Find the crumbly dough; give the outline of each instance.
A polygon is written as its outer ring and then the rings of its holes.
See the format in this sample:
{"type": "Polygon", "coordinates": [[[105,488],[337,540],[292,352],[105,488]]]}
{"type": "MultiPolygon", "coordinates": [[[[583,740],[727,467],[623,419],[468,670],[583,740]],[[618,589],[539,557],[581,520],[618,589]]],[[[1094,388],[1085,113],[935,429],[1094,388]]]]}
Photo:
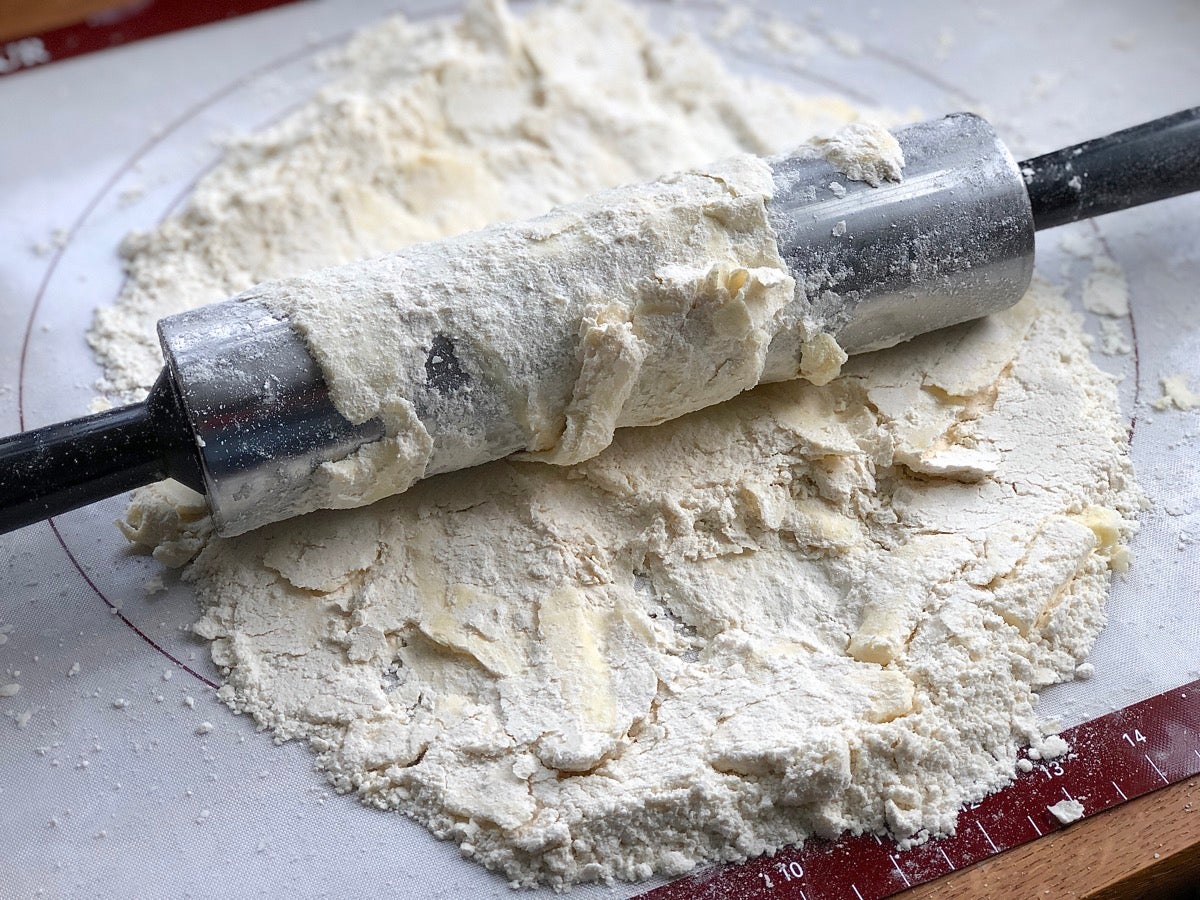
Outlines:
{"type": "Polygon", "coordinates": [[[871,829],[906,837],[953,830],[957,809],[1008,782],[1021,744],[1060,749],[1057,738],[1041,739],[1034,710],[1037,688],[1072,676],[1102,624],[1110,564],[1130,530],[1137,501],[1109,380],[1089,362],[1077,324],[1049,289],[1039,286],[1021,305],[983,322],[849,362],[843,375],[823,387],[797,382],[761,387],[720,406],[653,428],[620,430],[603,454],[571,468],[504,462],[432,479],[367,509],[321,513],[208,545],[186,572],[206,612],[196,627],[227,676],[219,696],[285,738],[308,737],[335,786],[379,807],[402,809],[518,884],[679,873],[702,861],[740,859],[816,835],[871,829]]]}
{"type": "Polygon", "coordinates": [[[815,138],[810,144],[812,152],[829,162],[842,174],[853,180],[863,181],[876,188],[884,181],[901,182],[904,163],[903,152],[895,137],[878,122],[859,122],[848,125],[832,136],[815,138]]]}
{"type": "MultiPolygon", "coordinates": [[[[989,319],[846,362],[817,334],[806,380],[766,385],[662,425],[613,430],[624,411],[675,401],[640,382],[654,345],[639,357],[636,307],[603,289],[586,317],[578,373],[594,353],[619,362],[553,388],[576,417],[528,417],[531,448],[563,463],[609,446],[572,466],[510,460],[432,478],[367,508],[325,511],[228,540],[212,538],[193,496],[168,488],[138,493],[126,534],[169,564],[183,564],[204,611],[197,625],[225,679],[219,696],[283,739],[307,738],[334,786],[374,806],[402,811],[518,885],[679,874],[704,861],[741,859],[816,835],[874,831],[912,840],[953,830],[959,808],[1010,782],[1020,745],[1046,745],[1034,711],[1039,688],[1074,676],[1102,625],[1111,566],[1121,561],[1138,502],[1111,380],[1090,362],[1077,321],[1051,289],[1038,284],[1021,304],[989,319]]],[[[242,145],[200,187],[188,211],[129,243],[131,282],[120,308],[100,317],[94,335],[116,387],[139,391],[157,371],[132,335],[163,302],[165,284],[197,303],[316,266],[530,215],[599,189],[741,152],[768,153],[796,146],[800,130],[852,112],[734,78],[696,42],[655,39],[622,4],[594,0],[535,9],[518,22],[498,3],[477,3],[458,24],[428,27],[392,22],[359,38],[341,60],[342,79],[283,125],[242,145]]],[[[726,310],[740,322],[723,391],[750,378],[777,268],[725,221],[680,284],[698,287],[702,325],[726,310]]],[[[326,359],[345,408],[409,418],[387,378],[396,361],[365,346],[376,335],[367,322],[326,359]]],[[[720,210],[762,198],[752,180],[729,185],[692,175],[720,210]]],[[[291,312],[315,334],[327,325],[320,304],[298,299],[291,312]]],[[[683,398],[707,389],[691,371],[675,382],[683,398]]]]}

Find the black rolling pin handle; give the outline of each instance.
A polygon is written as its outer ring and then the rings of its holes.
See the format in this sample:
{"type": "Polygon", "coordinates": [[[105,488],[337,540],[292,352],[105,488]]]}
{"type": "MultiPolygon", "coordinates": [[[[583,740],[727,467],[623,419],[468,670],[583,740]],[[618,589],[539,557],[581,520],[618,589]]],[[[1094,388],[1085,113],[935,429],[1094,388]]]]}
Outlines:
{"type": "Polygon", "coordinates": [[[1040,230],[1200,190],[1200,106],[1019,163],[1030,197],[1036,230],[1040,230]]]}
{"type": "Polygon", "coordinates": [[[139,403],[0,439],[0,534],[171,476],[198,490],[204,490],[198,452],[179,402],[178,394],[164,371],[144,402],[139,403]]]}

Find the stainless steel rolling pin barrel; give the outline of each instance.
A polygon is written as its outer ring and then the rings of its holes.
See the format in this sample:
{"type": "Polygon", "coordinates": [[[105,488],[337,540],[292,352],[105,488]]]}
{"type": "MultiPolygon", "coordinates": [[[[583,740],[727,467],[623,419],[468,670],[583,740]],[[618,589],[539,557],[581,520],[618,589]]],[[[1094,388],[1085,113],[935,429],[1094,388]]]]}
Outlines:
{"type": "MultiPolygon", "coordinates": [[[[798,284],[787,318],[816,317],[849,354],[875,350],[1007,308],[1021,298],[1032,278],[1035,230],[1200,189],[1200,110],[1189,111],[1018,164],[988,123],[973,114],[955,114],[895,131],[905,158],[904,181],[871,186],[845,178],[825,159],[787,154],[770,160],[775,188],[767,213],[781,253],[798,284]]],[[[309,488],[313,470],[384,436],[380,420],[353,425],[335,409],[321,370],[290,323],[272,313],[254,294],[164,319],[158,329],[167,366],[145,402],[0,440],[0,530],[10,530],[168,476],[206,494],[218,533],[231,536],[312,510],[309,488]]],[[[422,396],[411,400],[435,442],[426,475],[462,467],[437,413],[450,393],[459,407],[474,402],[464,387],[453,334],[427,348],[422,396]]],[[[476,392],[486,458],[498,459],[524,448],[518,429],[503,421],[483,390],[476,392]]],[[[800,349],[794,331],[784,331],[770,345],[762,381],[793,377],[800,349]]]]}

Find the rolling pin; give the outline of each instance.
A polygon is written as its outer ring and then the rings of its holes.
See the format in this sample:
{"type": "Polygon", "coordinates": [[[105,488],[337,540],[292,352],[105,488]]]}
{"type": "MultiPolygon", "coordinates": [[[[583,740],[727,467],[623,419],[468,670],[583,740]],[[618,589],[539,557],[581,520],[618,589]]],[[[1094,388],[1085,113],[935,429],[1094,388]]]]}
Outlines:
{"type": "MultiPolygon", "coordinates": [[[[828,161],[801,153],[767,159],[775,186],[766,212],[781,255],[798,284],[794,303],[823,321],[847,354],[868,352],[1008,308],[1023,296],[1032,277],[1036,231],[1200,189],[1200,108],[1195,108],[1017,164],[989,123],[972,114],[955,114],[895,131],[905,159],[904,180],[874,187],[842,177],[828,161]],[[800,291],[806,275],[829,272],[819,291],[800,291]]],[[[157,326],[166,366],[143,402],[0,439],[0,533],[166,478],[174,479],[206,495],[217,533],[227,537],[313,510],[309,481],[318,466],[344,458],[385,435],[380,419],[354,424],[336,410],[323,374],[297,330],[249,294],[161,320],[157,326]]],[[[433,340],[420,375],[429,397],[459,393],[455,403],[467,403],[452,339],[433,340]]],[[[463,467],[451,435],[439,433],[435,402],[417,410],[436,442],[426,475],[463,467]]],[[[502,458],[524,448],[512,428],[498,427],[475,453],[476,461],[502,458]]],[[[780,332],[769,348],[764,372],[787,370],[798,352],[794,336],[780,332]]]]}

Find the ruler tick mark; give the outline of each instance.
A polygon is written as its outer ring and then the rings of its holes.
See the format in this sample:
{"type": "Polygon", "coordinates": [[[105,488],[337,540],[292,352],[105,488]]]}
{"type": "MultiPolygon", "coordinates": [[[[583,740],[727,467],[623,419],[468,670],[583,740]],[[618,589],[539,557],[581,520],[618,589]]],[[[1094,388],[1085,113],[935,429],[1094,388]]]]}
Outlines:
{"type": "Polygon", "coordinates": [[[855,895],[859,900],[864,900],[861,894],[854,883],[852,882],[851,887],[855,895]]]}
{"type": "Polygon", "coordinates": [[[954,870],[954,865],[948,856],[943,848],[939,847],[939,851],[947,863],[951,870],[954,870]]]}
{"type": "Polygon", "coordinates": [[[977,820],[975,823],[979,829],[983,834],[994,852],[999,852],[999,849],[992,840],[981,823],[977,820]]]}
{"type": "Polygon", "coordinates": [[[1027,819],[1030,823],[1039,837],[1043,834],[1042,833],[1036,823],[1031,817],[1027,815],[1027,819]]]}
{"type": "Polygon", "coordinates": [[[1110,782],[1118,793],[1122,799],[1127,801],[1128,798],[1121,788],[1117,785],[1115,781],[1110,782]]]}
{"type": "Polygon", "coordinates": [[[907,876],[899,866],[894,855],[889,855],[889,858],[900,875],[903,880],[906,887],[911,887],[911,884],[907,876]]]}
{"type": "Polygon", "coordinates": [[[1166,785],[1170,783],[1166,777],[1159,768],[1153,761],[1148,754],[1144,754],[1144,757],[1150,765],[1166,785]]]}
{"type": "Polygon", "coordinates": [[[1060,786],[1060,788],[1066,799],[1070,801],[1074,801],[1074,799],[1071,795],[1065,788],[1060,786]]]}

